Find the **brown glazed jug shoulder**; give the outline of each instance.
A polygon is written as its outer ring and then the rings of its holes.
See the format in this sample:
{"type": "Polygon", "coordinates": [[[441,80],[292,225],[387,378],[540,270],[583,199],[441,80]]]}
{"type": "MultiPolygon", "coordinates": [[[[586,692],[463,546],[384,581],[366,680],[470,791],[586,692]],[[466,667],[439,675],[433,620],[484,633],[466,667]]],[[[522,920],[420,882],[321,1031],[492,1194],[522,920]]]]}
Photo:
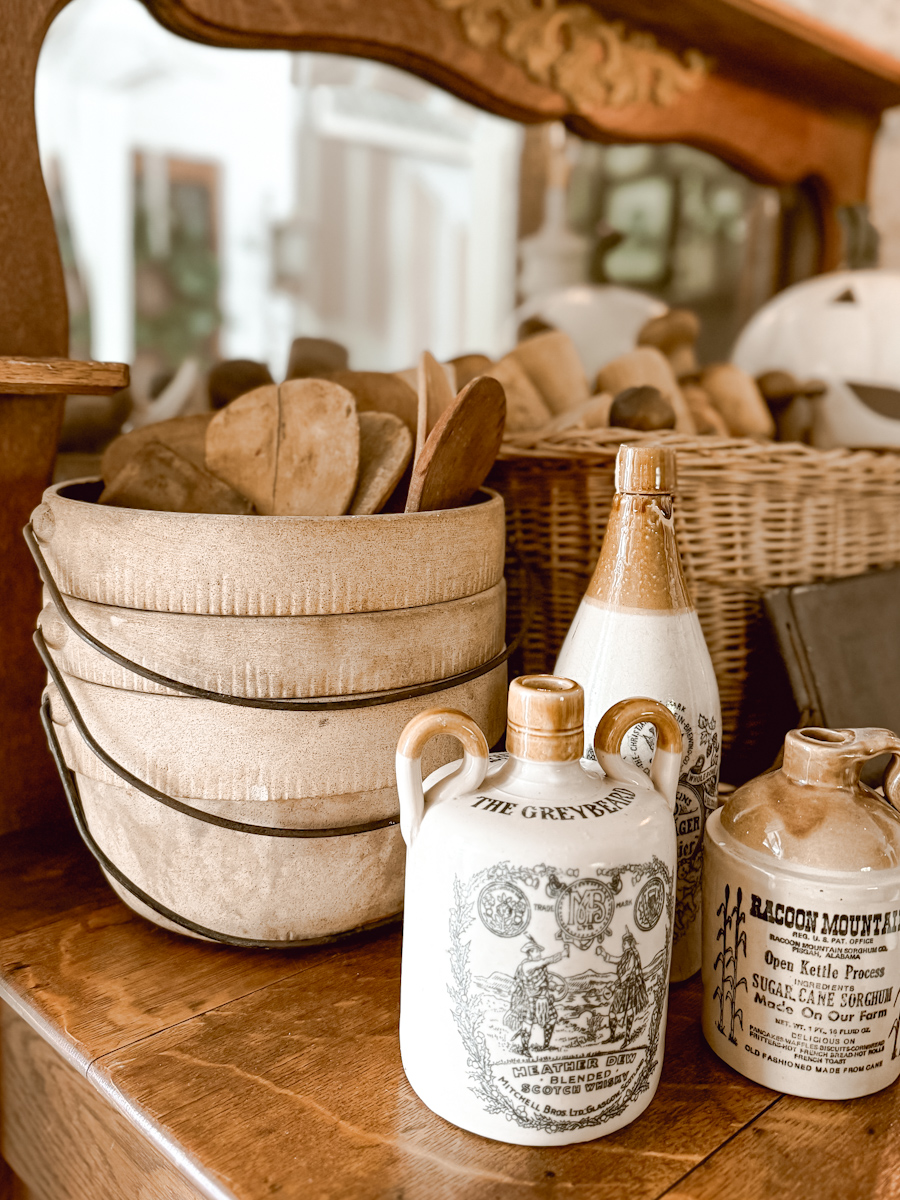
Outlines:
{"type": "MultiPolygon", "coordinates": [[[[871,756],[899,748],[900,742],[890,731],[877,729],[837,730],[808,728],[789,732],[785,740],[784,766],[759,777],[736,791],[721,811],[721,828],[742,845],[788,863],[834,871],[882,870],[900,866],[900,813],[860,779],[861,768],[871,756]]],[[[885,784],[891,793],[891,778],[885,784]]]]}

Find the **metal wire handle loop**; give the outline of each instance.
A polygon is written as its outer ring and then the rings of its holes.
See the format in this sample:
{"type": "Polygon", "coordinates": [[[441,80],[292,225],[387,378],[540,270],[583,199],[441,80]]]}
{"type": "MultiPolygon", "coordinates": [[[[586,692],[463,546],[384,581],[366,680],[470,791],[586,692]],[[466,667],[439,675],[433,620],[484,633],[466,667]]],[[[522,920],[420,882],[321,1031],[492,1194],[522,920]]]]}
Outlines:
{"type": "Polygon", "coordinates": [[[325,938],[304,940],[276,939],[271,940],[246,938],[213,930],[177,913],[152,897],[131,880],[104,852],[94,838],[89,828],[77,784],[69,767],[65,762],[53,724],[49,698],[45,696],[41,705],[40,713],[52,756],[55,762],[77,830],[88,850],[106,873],[133,897],[157,914],[179,927],[214,942],[245,948],[280,949],[300,949],[353,936],[363,930],[352,930],[325,938]]]}
{"type": "Polygon", "coordinates": [[[156,684],[193,697],[238,706],[281,711],[336,711],[372,707],[433,694],[477,679],[503,664],[518,650],[527,629],[527,621],[515,639],[505,648],[486,662],[465,672],[439,680],[350,697],[334,697],[315,699],[292,697],[278,699],[242,697],[210,690],[172,679],[134,662],[106,645],[82,626],[69,610],[45,559],[29,522],[23,530],[23,535],[56,610],[67,627],[93,649],[121,667],[156,684]]]}
{"type": "MultiPolygon", "coordinates": [[[[428,695],[482,676],[509,659],[520,648],[533,617],[534,601],[528,588],[529,601],[522,628],[506,649],[480,667],[440,681],[356,697],[313,700],[290,698],[279,700],[253,699],[218,693],[174,680],[139,665],[117,653],[83,628],[69,610],[37,542],[31,521],[22,532],[55,608],[66,625],[88,645],[118,665],[154,683],[191,696],[240,706],[279,710],[313,711],[361,708],[428,695]]],[[[50,698],[46,693],[41,703],[40,716],[75,824],[86,847],[105,872],[135,899],[176,926],[211,941],[243,948],[300,948],[353,936],[364,930],[353,930],[331,937],[301,941],[254,939],[221,933],[182,916],[155,899],[127,877],[99,846],[89,828],[74,774],[65,761],[53,724],[50,698]]],[[[318,829],[288,829],[239,823],[186,805],[137,778],[114,760],[93,738],[50,653],[40,627],[32,635],[39,654],[79,734],[98,759],[119,778],[148,797],[191,818],[232,831],[271,837],[314,838],[354,835],[397,826],[400,821],[394,817],[361,825],[318,829]]],[[[525,573],[529,569],[519,560],[525,573]]]]}
{"type": "Polygon", "coordinates": [[[232,831],[270,837],[295,838],[326,838],[367,833],[399,825],[399,817],[346,826],[309,829],[298,829],[260,826],[231,820],[188,805],[171,797],[139,779],[116,761],[100,746],[87,727],[80,711],[50,653],[40,629],[32,635],[39,654],[67,710],[83,740],[100,762],[130,786],[167,807],[200,821],[232,831]]]}

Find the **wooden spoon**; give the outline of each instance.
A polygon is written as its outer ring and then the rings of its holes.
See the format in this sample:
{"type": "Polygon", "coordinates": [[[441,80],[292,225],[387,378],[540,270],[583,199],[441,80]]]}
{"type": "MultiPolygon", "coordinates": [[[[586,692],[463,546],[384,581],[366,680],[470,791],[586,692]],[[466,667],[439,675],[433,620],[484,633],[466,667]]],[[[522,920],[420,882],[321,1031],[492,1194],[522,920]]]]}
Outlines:
{"type": "Polygon", "coordinates": [[[412,456],[413,436],[402,420],[393,414],[384,412],[360,412],[359,417],[359,436],[360,458],[358,484],[349,509],[350,515],[365,515],[378,513],[390,497],[402,476],[412,456]]]}
{"type": "Polygon", "coordinates": [[[426,350],[420,357],[417,374],[418,414],[416,434],[415,461],[419,458],[428,437],[442,415],[454,402],[455,394],[445,368],[426,350]]]}
{"type": "Polygon", "coordinates": [[[374,411],[393,414],[405,423],[414,438],[416,433],[418,403],[416,391],[395,374],[370,371],[347,371],[333,371],[328,378],[346,389],[355,397],[358,413],[374,411]]]}
{"type": "Polygon", "coordinates": [[[146,445],[152,442],[161,443],[202,470],[206,470],[205,453],[205,440],[207,428],[213,416],[211,412],[178,417],[144,426],[121,435],[109,444],[103,454],[101,462],[101,473],[105,484],[110,485],[131,459],[146,445]]]}
{"type": "Polygon", "coordinates": [[[465,504],[485,479],[496,458],[502,438],[506,414],[506,401],[502,385],[491,377],[481,376],[469,383],[440,417],[415,462],[405,511],[409,513],[458,507],[465,504]]]}

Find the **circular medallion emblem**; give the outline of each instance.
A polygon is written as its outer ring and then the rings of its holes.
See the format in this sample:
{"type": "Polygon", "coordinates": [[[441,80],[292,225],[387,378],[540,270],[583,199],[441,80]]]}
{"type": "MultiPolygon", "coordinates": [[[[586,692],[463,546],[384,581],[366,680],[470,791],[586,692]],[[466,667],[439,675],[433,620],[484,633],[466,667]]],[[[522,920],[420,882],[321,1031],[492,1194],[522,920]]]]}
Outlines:
{"type": "Polygon", "coordinates": [[[663,882],[658,876],[654,876],[643,886],[634,902],[634,920],[639,929],[646,932],[653,928],[658,922],[663,911],[665,900],[665,890],[663,882]]]}
{"type": "Polygon", "coordinates": [[[602,935],[611,923],[615,908],[615,898],[612,889],[606,884],[594,878],[584,878],[569,884],[556,899],[555,914],[561,929],[575,941],[588,940],[602,935]]]}
{"type": "Polygon", "coordinates": [[[524,932],[528,926],[532,914],[528,898],[515,886],[509,883],[493,883],[484,887],[478,897],[477,906],[479,915],[486,928],[497,936],[510,938],[517,936],[524,932]]]}

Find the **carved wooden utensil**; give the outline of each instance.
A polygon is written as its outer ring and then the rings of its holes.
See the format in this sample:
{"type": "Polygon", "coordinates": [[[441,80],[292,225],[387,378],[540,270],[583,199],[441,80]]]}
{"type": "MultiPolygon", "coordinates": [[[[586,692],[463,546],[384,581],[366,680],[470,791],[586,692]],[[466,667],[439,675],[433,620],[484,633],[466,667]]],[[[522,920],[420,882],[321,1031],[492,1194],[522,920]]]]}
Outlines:
{"type": "Polygon", "coordinates": [[[423,351],[418,365],[417,377],[418,412],[416,434],[415,457],[416,462],[423,451],[426,440],[442,415],[454,402],[455,388],[451,385],[444,367],[427,351],[423,351]]]}
{"type": "Polygon", "coordinates": [[[480,376],[466,386],[439,419],[415,462],[405,511],[409,513],[458,507],[466,503],[486,477],[497,456],[503,434],[506,412],[505,394],[502,385],[490,376],[480,376]]]}
{"type": "Polygon", "coordinates": [[[101,473],[105,484],[109,485],[139,451],[151,442],[161,443],[202,470],[206,470],[205,451],[205,440],[207,428],[213,417],[213,413],[198,413],[146,425],[115,438],[104,451],[101,462],[101,473]]]}
{"type": "Polygon", "coordinates": [[[315,378],[305,378],[259,388],[235,400],[214,415],[207,428],[205,446],[206,468],[254,503],[258,512],[267,515],[340,515],[345,513],[356,488],[359,464],[359,426],[354,399],[347,390],[332,382],[315,378]]]}
{"type": "Polygon", "coordinates": [[[351,515],[367,515],[379,512],[391,495],[401,478],[412,456],[413,436],[402,420],[388,412],[360,412],[359,417],[359,475],[356,489],[349,510],[351,515]]]}

